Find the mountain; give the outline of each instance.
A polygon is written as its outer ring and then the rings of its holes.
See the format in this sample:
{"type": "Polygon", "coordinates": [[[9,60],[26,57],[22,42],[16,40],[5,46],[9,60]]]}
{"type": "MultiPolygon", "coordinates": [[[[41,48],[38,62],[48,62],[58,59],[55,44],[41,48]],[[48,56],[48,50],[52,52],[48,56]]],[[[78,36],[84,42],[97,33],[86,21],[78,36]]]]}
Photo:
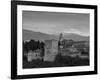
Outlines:
{"type": "MultiPolygon", "coordinates": [[[[30,31],[32,30],[27,30],[23,29],[23,40],[31,40],[31,39],[43,41],[46,40],[54,39],[58,40],[59,39],[59,35],[52,35],[40,32],[30,31]]],[[[71,33],[68,33],[64,34],[63,38],[66,39],[71,39],[77,41],[88,41],[89,39],[89,37],[87,37],[75,34],[71,33]]]]}
{"type": "Polygon", "coordinates": [[[65,35],[64,33],[64,38],[67,39],[71,39],[77,41],[89,41],[89,35],[88,37],[79,35],[77,34],[70,33],[66,33],[65,35]]]}
{"type": "Polygon", "coordinates": [[[28,30],[23,30],[23,40],[30,40],[31,39],[38,40],[42,41],[52,39],[57,39],[57,36],[53,35],[51,35],[39,32],[36,32],[28,30]]]}

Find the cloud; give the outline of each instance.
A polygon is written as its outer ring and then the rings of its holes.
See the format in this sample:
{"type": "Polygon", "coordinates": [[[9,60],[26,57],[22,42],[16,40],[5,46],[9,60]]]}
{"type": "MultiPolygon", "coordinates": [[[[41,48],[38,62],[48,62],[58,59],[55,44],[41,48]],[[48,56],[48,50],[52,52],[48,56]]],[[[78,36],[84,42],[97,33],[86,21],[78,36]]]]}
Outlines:
{"type": "Polygon", "coordinates": [[[85,36],[89,36],[89,34],[87,33],[85,33],[77,29],[71,28],[72,29],[67,29],[62,32],[65,33],[71,33],[81,35],[85,36]]]}
{"type": "Polygon", "coordinates": [[[82,33],[78,30],[73,28],[71,29],[67,29],[62,32],[66,33],[75,33],[79,34],[82,33]]]}
{"type": "Polygon", "coordinates": [[[47,12],[40,12],[36,11],[38,12],[32,11],[24,11],[23,14],[23,18],[22,23],[23,21],[22,25],[23,23],[23,29],[33,30],[34,31],[41,32],[49,34],[58,34],[63,32],[64,33],[73,33],[83,35],[89,35],[89,14],[84,14],[80,13],[82,14],[76,13],[63,13],[47,12]]]}

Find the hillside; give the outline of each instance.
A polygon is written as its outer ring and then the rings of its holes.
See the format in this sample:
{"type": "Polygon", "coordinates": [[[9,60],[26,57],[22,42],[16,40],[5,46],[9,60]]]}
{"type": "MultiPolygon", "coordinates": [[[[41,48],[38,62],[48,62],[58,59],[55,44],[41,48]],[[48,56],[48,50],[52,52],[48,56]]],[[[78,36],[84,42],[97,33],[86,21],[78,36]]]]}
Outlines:
{"type": "MultiPolygon", "coordinates": [[[[32,31],[31,30],[27,30],[23,29],[23,40],[30,40],[31,39],[43,41],[46,40],[54,39],[58,40],[59,38],[59,36],[57,35],[52,35],[44,33],[32,31]]],[[[64,34],[63,38],[66,39],[71,39],[77,41],[88,41],[89,39],[89,37],[79,35],[70,33],[65,33],[67,34],[64,34]]]]}

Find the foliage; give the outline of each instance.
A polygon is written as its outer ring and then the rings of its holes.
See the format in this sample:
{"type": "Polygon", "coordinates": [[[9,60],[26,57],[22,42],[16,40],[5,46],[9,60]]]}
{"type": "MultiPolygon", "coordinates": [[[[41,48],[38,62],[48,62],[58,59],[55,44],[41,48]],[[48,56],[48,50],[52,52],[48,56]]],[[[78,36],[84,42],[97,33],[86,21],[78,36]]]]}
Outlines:
{"type": "Polygon", "coordinates": [[[44,47],[44,42],[41,42],[38,40],[39,41],[31,40],[28,42],[23,42],[23,51],[27,51],[28,52],[30,50],[35,51],[33,50],[39,49],[43,49],[44,47]]]}

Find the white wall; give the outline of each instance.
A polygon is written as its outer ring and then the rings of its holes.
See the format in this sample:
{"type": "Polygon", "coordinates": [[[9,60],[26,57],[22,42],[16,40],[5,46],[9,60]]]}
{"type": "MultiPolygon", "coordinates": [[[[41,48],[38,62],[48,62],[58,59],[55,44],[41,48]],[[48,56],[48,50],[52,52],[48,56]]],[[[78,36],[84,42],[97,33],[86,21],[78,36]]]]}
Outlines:
{"type": "MultiPolygon", "coordinates": [[[[10,0],[0,0],[0,80],[10,80],[10,64],[11,66],[10,59],[11,59],[10,54],[11,54],[10,49],[10,43],[11,45],[10,41],[11,41],[10,39],[11,25],[10,26],[11,21],[10,6],[10,0]]],[[[99,80],[100,78],[100,68],[99,69],[99,74],[97,75],[92,75],[76,76],[70,76],[62,77],[48,78],[34,79],[35,80],[52,80],[50,79],[55,80],[99,80]]],[[[98,5],[98,7],[99,11],[98,9],[98,14],[100,14],[100,4],[99,6],[98,4],[100,3],[100,0],[32,0],[35,1],[40,1],[51,2],[66,3],[82,4],[88,4],[98,5]]],[[[98,54],[98,62],[99,60],[98,65],[99,68],[100,66],[100,54],[98,54]]],[[[98,53],[100,53],[100,49],[100,45],[97,46],[99,46],[98,49],[99,47],[98,51],[99,51],[98,53]]],[[[99,26],[98,33],[100,34],[100,27],[99,26]]],[[[98,39],[99,42],[97,43],[100,44],[100,36],[98,39]]],[[[100,21],[100,15],[98,17],[98,21],[100,21]]],[[[97,25],[100,26],[100,24],[100,23],[97,25]]]]}

